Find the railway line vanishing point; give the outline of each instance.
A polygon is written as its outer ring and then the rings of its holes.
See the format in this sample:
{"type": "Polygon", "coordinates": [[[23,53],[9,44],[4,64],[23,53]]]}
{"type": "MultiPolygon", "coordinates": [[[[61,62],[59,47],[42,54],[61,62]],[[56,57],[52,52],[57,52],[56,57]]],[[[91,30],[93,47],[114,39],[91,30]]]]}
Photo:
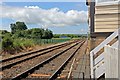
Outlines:
{"type": "Polygon", "coordinates": [[[80,48],[85,42],[86,41],[79,40],[75,41],[72,41],[57,45],[52,46],[42,49],[38,51],[27,53],[20,55],[5,59],[1,60],[0,64],[2,64],[1,70],[2,68],[1,74],[2,72],[3,79],[17,80],[24,79],[36,78],[53,80],[57,78],[58,78],[58,77],[62,71],[64,69],[71,59],[73,59],[74,56],[80,48]],[[44,76],[34,76],[38,74],[44,74],[44,76]]]}

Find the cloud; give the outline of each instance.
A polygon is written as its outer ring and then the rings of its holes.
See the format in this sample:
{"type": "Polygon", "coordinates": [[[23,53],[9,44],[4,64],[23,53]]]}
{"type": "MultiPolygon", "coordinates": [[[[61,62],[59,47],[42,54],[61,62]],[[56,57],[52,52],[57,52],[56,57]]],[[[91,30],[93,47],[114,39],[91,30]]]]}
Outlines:
{"type": "Polygon", "coordinates": [[[0,0],[0,4],[3,3],[3,0],[0,0]]]}
{"type": "Polygon", "coordinates": [[[25,8],[30,8],[35,9],[39,9],[39,7],[37,6],[25,6],[25,8]]]}
{"type": "Polygon", "coordinates": [[[44,9],[40,8],[37,6],[25,6],[24,8],[16,7],[4,6],[0,6],[0,9],[2,9],[2,14],[1,12],[0,17],[4,18],[8,18],[18,21],[23,21],[28,24],[34,24],[41,25],[43,27],[57,27],[72,26],[78,26],[82,23],[88,22],[87,21],[87,12],[85,11],[70,10],[66,12],[60,11],[60,9],[58,8],[44,9]]]}

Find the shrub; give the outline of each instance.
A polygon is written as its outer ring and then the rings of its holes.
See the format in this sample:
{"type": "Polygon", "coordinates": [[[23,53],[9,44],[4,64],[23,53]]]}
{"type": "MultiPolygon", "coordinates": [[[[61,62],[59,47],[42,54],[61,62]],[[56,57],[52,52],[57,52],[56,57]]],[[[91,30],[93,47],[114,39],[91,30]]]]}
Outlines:
{"type": "Polygon", "coordinates": [[[34,46],[34,44],[33,40],[29,39],[21,38],[17,38],[19,39],[14,39],[13,46],[14,44],[14,48],[19,49],[21,49],[29,47],[34,46]]]}
{"type": "Polygon", "coordinates": [[[5,50],[9,50],[13,49],[13,40],[9,37],[8,36],[2,39],[2,49],[5,50]]]}

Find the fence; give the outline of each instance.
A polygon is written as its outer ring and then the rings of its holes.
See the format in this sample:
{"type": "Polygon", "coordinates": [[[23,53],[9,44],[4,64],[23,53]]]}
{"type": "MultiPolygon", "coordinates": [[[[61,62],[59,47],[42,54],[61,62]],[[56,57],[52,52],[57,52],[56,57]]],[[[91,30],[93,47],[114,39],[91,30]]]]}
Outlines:
{"type": "Polygon", "coordinates": [[[68,41],[71,39],[69,38],[67,38],[63,39],[65,38],[62,38],[58,39],[33,39],[36,45],[37,44],[45,44],[58,43],[68,41]]]}
{"type": "Polygon", "coordinates": [[[94,49],[90,52],[90,59],[91,73],[91,78],[98,78],[105,73],[105,66],[106,66],[104,61],[105,55],[104,57],[105,52],[101,53],[97,58],[94,58],[94,57],[99,51],[105,47],[105,45],[108,45],[111,41],[117,37],[118,37],[118,33],[119,29],[117,30],[106,39],[94,49]]]}

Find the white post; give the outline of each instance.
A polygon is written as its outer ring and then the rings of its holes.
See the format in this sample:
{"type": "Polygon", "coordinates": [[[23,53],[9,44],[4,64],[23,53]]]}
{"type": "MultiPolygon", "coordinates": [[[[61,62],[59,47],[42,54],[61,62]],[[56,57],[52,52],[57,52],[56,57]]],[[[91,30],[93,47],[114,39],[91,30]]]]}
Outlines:
{"type": "Polygon", "coordinates": [[[94,63],[93,57],[94,53],[92,51],[90,54],[90,61],[91,73],[91,78],[94,78],[94,71],[93,73],[94,69],[93,71],[94,63]]]}
{"type": "Polygon", "coordinates": [[[118,27],[118,40],[119,38],[118,45],[118,76],[119,80],[120,80],[120,27],[118,27]]]}
{"type": "MultiPolygon", "coordinates": [[[[0,80],[2,80],[2,70],[0,68],[0,80]]],[[[0,56],[0,60],[2,60],[2,56],[0,56]]],[[[0,67],[2,67],[2,64],[0,64],[0,67]]]]}

